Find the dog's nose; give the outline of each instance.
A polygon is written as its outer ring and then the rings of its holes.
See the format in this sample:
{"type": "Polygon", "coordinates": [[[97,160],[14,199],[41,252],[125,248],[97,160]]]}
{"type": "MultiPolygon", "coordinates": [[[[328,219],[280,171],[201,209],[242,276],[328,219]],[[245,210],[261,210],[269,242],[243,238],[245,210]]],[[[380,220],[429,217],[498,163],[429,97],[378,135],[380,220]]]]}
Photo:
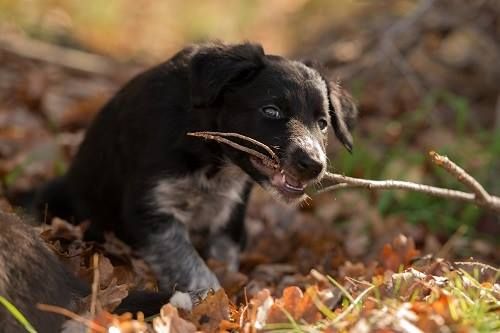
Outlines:
{"type": "Polygon", "coordinates": [[[322,172],[324,165],[320,158],[315,156],[312,154],[307,152],[302,149],[296,149],[293,154],[293,162],[296,170],[302,178],[307,179],[311,179],[315,178],[322,172]]]}

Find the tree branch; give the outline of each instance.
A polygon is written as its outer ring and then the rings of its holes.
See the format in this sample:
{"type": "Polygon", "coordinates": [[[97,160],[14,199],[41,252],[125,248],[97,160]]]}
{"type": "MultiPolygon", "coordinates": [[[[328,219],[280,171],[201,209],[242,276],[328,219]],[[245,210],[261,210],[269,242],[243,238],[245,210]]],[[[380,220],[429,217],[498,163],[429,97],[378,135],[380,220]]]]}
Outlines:
{"type": "Polygon", "coordinates": [[[408,190],[427,194],[438,197],[459,200],[472,203],[485,208],[500,212],[500,198],[489,194],[477,181],[464,170],[449,159],[448,157],[440,155],[435,152],[431,151],[430,154],[432,162],[441,167],[454,176],[472,191],[472,193],[437,187],[410,182],[395,180],[372,180],[355,178],[333,173],[326,173],[323,179],[335,182],[336,184],[323,188],[316,193],[320,193],[342,189],[351,188],[359,188],[376,189],[380,190],[387,189],[408,190]]]}
{"type": "Polygon", "coordinates": [[[48,63],[85,73],[109,76],[115,74],[119,69],[119,64],[106,57],[78,50],[67,48],[60,46],[33,39],[24,38],[19,36],[12,35],[0,36],[0,51],[6,52],[29,59],[48,63]]]}
{"type": "MultiPolygon", "coordinates": [[[[354,188],[362,188],[382,190],[386,189],[407,190],[428,194],[434,196],[473,203],[484,208],[490,209],[500,213],[500,198],[489,194],[478,181],[457,165],[447,157],[432,151],[429,154],[433,163],[441,167],[456,178],[471,190],[472,193],[420,184],[411,182],[396,180],[372,180],[349,177],[344,175],[326,172],[322,180],[327,180],[336,183],[321,189],[316,193],[322,193],[341,189],[354,188]]],[[[279,159],[269,147],[256,140],[237,133],[207,132],[193,132],[186,135],[212,140],[229,145],[234,148],[260,159],[265,164],[274,168],[279,168],[279,159]],[[254,149],[243,146],[225,138],[227,137],[235,137],[251,143],[264,149],[270,156],[264,154],[259,152],[254,149]]]]}

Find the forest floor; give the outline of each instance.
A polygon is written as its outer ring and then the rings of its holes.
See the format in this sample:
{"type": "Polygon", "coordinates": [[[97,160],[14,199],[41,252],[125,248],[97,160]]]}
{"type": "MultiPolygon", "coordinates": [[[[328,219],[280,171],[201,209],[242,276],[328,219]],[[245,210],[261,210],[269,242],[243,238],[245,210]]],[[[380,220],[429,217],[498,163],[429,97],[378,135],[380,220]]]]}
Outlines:
{"type": "MultiPolygon", "coordinates": [[[[209,262],[225,290],[210,295],[189,314],[166,305],[157,317],[132,319],[130,315],[117,316],[109,314],[130,288],[155,290],[156,281],[144,262],[111,234],[103,245],[82,241],[83,226],[76,227],[57,219],[39,229],[41,236],[76,275],[93,284],[94,269],[99,271],[98,306],[103,311],[94,319],[96,332],[107,331],[110,326],[120,327],[121,332],[139,332],[146,329],[162,332],[252,332],[259,330],[282,332],[490,332],[500,331],[500,241],[500,220],[497,214],[459,203],[413,193],[371,192],[360,189],[312,195],[313,200],[295,209],[273,201],[261,188],[253,192],[246,219],[250,242],[242,254],[240,271],[235,274],[216,262],[209,262]]],[[[497,59],[499,32],[484,23],[489,14],[500,12],[499,6],[492,2],[492,8],[475,7],[477,20],[465,20],[473,11],[447,10],[448,21],[436,21],[432,15],[443,16],[438,5],[430,14],[397,21],[366,22],[362,33],[347,26],[326,33],[294,53],[298,56],[317,58],[331,69],[331,75],[342,79],[359,102],[361,114],[353,156],[335,148],[330,152],[334,170],[347,175],[377,179],[391,178],[409,180],[452,188],[460,187],[454,179],[425,160],[429,149],[448,154],[494,193],[500,194],[500,101],[498,90],[500,70],[484,66],[490,58],[497,59]],[[328,38],[336,33],[344,37],[333,41],[328,38]],[[392,54],[394,45],[400,51],[392,54]]],[[[121,64],[102,56],[90,57],[86,67],[80,68],[64,57],[50,57],[60,51],[67,56],[68,49],[49,49],[26,38],[27,44],[9,44],[0,48],[0,209],[14,211],[10,197],[29,191],[66,170],[92,118],[106,100],[142,66],[121,64]]]]}

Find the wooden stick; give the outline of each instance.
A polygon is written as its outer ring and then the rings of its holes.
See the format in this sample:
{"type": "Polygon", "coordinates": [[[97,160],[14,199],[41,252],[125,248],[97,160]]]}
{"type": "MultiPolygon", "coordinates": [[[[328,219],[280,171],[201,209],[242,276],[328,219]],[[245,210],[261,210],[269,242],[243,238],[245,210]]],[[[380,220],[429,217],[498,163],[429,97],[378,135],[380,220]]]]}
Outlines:
{"type": "Polygon", "coordinates": [[[269,147],[260,142],[256,140],[238,133],[231,133],[217,132],[204,131],[200,132],[191,132],[186,134],[194,137],[199,137],[215,141],[226,144],[236,149],[240,150],[260,159],[265,164],[270,167],[278,169],[280,164],[279,158],[276,155],[269,147]],[[269,154],[271,158],[253,149],[243,146],[223,137],[234,137],[242,139],[254,144],[266,150],[269,154]]]}
{"type": "Polygon", "coordinates": [[[104,327],[100,325],[69,310],[58,306],[51,305],[39,303],[37,304],[37,308],[42,311],[54,313],[59,314],[83,324],[95,331],[104,333],[108,331],[104,327]]]}
{"type": "Polygon", "coordinates": [[[116,74],[120,65],[106,57],[78,50],[63,47],[33,39],[26,38],[14,35],[8,36],[9,35],[0,37],[0,50],[29,59],[48,63],[74,70],[91,74],[104,75],[108,76],[116,74]]]}
{"type": "Polygon", "coordinates": [[[450,160],[448,157],[440,155],[432,150],[430,154],[432,162],[443,168],[471,189],[472,193],[437,187],[404,181],[394,180],[370,180],[350,177],[333,173],[326,173],[323,178],[337,183],[322,189],[317,193],[349,188],[387,189],[396,189],[409,190],[444,198],[448,198],[473,203],[479,206],[500,212],[500,197],[492,196],[470,175],[463,169],[450,160]]]}
{"type": "MultiPolygon", "coordinates": [[[[362,188],[382,190],[387,189],[408,190],[427,194],[438,197],[458,200],[473,203],[484,208],[490,209],[494,211],[500,212],[500,197],[492,196],[485,190],[483,186],[463,169],[446,157],[431,150],[430,155],[432,162],[441,167],[451,174],[470,189],[473,193],[466,192],[421,184],[406,181],[394,180],[372,180],[350,177],[344,175],[326,172],[322,179],[332,181],[336,183],[321,189],[316,193],[322,193],[341,189],[354,188],[362,188]]],[[[280,169],[279,160],[269,147],[258,141],[237,133],[209,132],[195,132],[187,134],[192,136],[201,137],[230,145],[234,148],[243,151],[260,159],[269,166],[278,169],[280,169]],[[222,137],[235,137],[243,139],[265,149],[270,154],[272,158],[268,157],[261,153],[253,149],[242,146],[228,139],[222,137]]]]}
{"type": "Polygon", "coordinates": [[[99,288],[99,281],[100,277],[99,266],[99,255],[98,253],[94,253],[92,258],[93,264],[93,277],[92,290],[91,299],[90,310],[90,314],[92,318],[94,317],[96,313],[97,299],[99,288]]]}
{"type": "Polygon", "coordinates": [[[450,160],[447,156],[440,155],[433,151],[428,154],[430,154],[432,161],[437,165],[443,168],[448,172],[453,175],[461,182],[471,190],[475,194],[476,200],[486,203],[490,200],[490,196],[479,182],[471,176],[463,169],[450,160]]]}

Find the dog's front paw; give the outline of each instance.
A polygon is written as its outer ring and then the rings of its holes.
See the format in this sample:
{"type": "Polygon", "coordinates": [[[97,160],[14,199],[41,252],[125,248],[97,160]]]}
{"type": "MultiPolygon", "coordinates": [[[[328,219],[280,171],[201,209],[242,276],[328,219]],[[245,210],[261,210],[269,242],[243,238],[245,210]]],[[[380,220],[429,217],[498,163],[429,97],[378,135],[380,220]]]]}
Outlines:
{"type": "Polygon", "coordinates": [[[195,290],[187,292],[176,291],[169,301],[170,304],[177,308],[189,311],[192,311],[193,307],[202,302],[208,295],[210,293],[214,291],[213,289],[201,289],[199,290],[195,290]]]}
{"type": "Polygon", "coordinates": [[[177,308],[182,309],[189,311],[191,311],[195,302],[195,301],[191,296],[190,294],[186,292],[176,291],[170,299],[169,302],[172,305],[177,308]]]}
{"type": "Polygon", "coordinates": [[[208,294],[221,288],[219,281],[213,273],[205,266],[205,269],[192,276],[189,285],[188,292],[176,291],[169,301],[169,303],[178,308],[191,311],[193,307],[198,304],[209,295],[208,294]]]}

